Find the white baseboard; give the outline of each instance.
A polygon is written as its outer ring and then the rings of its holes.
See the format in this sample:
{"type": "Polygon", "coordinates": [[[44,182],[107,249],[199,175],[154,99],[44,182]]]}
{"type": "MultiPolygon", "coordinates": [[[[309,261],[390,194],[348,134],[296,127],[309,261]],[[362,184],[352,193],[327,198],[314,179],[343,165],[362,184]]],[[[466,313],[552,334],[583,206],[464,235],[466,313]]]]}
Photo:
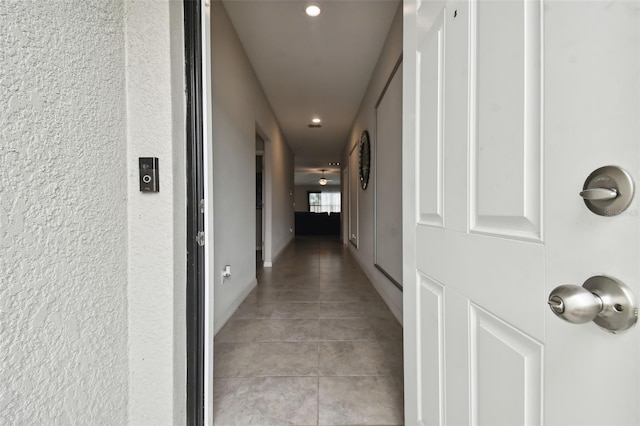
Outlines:
{"type": "Polygon", "coordinates": [[[374,267],[368,268],[361,260],[358,256],[351,252],[351,254],[358,264],[390,310],[391,312],[401,325],[403,324],[403,315],[401,307],[398,307],[393,301],[391,297],[388,293],[388,291],[394,291],[399,292],[399,290],[382,274],[374,267]]]}
{"type": "Polygon", "coordinates": [[[239,296],[235,299],[223,313],[223,314],[214,321],[214,335],[218,333],[220,329],[224,326],[253,289],[257,286],[257,280],[254,278],[250,284],[239,296]]]}
{"type": "Polygon", "coordinates": [[[263,267],[273,267],[273,265],[282,254],[293,241],[295,237],[292,237],[275,256],[272,257],[272,261],[268,262],[267,261],[263,262],[263,267]]]}
{"type": "MultiPolygon", "coordinates": [[[[385,302],[387,306],[398,322],[403,326],[403,315],[402,310],[395,305],[392,301],[390,297],[386,292],[386,289],[381,287],[381,286],[377,281],[373,280],[369,276],[369,278],[373,285],[381,296],[385,302]]],[[[392,284],[389,288],[396,289],[392,284]]]]}

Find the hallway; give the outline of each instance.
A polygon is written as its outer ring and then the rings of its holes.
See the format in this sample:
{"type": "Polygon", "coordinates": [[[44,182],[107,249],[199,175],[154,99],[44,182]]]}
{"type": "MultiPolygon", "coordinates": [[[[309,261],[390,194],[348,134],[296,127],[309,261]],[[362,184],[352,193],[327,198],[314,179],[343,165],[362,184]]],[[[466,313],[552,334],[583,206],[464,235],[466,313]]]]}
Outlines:
{"type": "Polygon", "coordinates": [[[348,251],[337,238],[296,238],[271,268],[258,268],[258,285],[215,338],[214,381],[214,419],[216,425],[348,425],[396,425],[403,424],[402,329],[348,251]]]}

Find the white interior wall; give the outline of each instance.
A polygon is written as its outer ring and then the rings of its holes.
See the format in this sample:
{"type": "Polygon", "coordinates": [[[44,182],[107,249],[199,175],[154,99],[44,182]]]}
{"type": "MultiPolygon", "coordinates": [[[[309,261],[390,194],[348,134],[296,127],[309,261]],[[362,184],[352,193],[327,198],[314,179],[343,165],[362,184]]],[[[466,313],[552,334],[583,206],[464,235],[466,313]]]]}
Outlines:
{"type": "Polygon", "coordinates": [[[221,1],[211,1],[212,92],[213,158],[214,225],[216,234],[214,250],[216,254],[213,267],[215,326],[216,332],[221,328],[246,296],[256,284],[255,247],[255,136],[257,131],[265,141],[265,263],[273,261],[293,237],[293,171],[293,155],[282,134],[276,119],[221,1]],[[231,265],[231,277],[222,281],[220,272],[225,265],[231,265]]]}
{"type": "Polygon", "coordinates": [[[170,1],[136,0],[126,2],[126,63],[128,126],[128,157],[127,161],[129,212],[129,289],[128,293],[129,323],[129,424],[185,424],[186,388],[186,326],[185,322],[186,256],[186,204],[184,64],[184,47],[182,2],[170,1]],[[140,193],[139,188],[138,156],[159,157],[160,193],[140,193]]]}
{"type": "MultiPolygon", "coordinates": [[[[371,141],[371,174],[370,185],[363,191],[358,184],[357,190],[358,204],[358,249],[349,243],[349,248],[361,267],[385,301],[398,320],[402,323],[402,292],[379,271],[374,265],[374,189],[371,183],[376,172],[374,159],[375,155],[375,106],[402,52],[402,6],[400,3],[384,46],[353,125],[348,141],[343,152],[342,164],[349,165],[349,152],[358,141],[363,131],[368,129],[371,141]]],[[[348,226],[348,215],[343,215],[343,226],[348,226]]],[[[350,166],[350,173],[358,173],[357,167],[350,166]]]]}
{"type": "Polygon", "coordinates": [[[398,283],[402,283],[403,246],[402,241],[402,104],[402,64],[400,63],[394,73],[376,109],[375,150],[375,156],[370,160],[381,166],[376,168],[376,174],[372,176],[374,190],[376,195],[374,200],[375,220],[374,230],[375,234],[375,245],[374,252],[376,266],[387,274],[398,283]]]}
{"type": "MultiPolygon", "coordinates": [[[[271,257],[270,261],[274,263],[282,252],[294,237],[294,158],[293,153],[280,132],[279,126],[274,118],[272,124],[272,132],[277,133],[278,139],[270,138],[270,152],[271,166],[269,174],[271,178],[271,257]]],[[[270,259],[264,259],[266,263],[270,259]]],[[[267,110],[271,111],[270,105],[267,110]]]]}
{"type": "Polygon", "coordinates": [[[127,164],[124,16],[123,2],[94,1],[50,2],[0,1],[0,227],[0,425],[127,424],[129,396],[127,286],[127,164]]]}

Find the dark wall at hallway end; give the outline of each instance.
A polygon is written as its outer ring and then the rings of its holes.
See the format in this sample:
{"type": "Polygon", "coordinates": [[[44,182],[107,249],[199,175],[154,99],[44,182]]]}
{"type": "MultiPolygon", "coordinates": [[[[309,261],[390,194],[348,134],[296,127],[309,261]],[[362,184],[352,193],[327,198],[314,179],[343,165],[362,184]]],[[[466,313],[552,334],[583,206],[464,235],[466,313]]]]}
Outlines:
{"type": "Polygon", "coordinates": [[[333,213],[329,214],[325,213],[301,212],[295,212],[295,236],[310,235],[340,235],[340,229],[341,217],[340,213],[333,213]]]}

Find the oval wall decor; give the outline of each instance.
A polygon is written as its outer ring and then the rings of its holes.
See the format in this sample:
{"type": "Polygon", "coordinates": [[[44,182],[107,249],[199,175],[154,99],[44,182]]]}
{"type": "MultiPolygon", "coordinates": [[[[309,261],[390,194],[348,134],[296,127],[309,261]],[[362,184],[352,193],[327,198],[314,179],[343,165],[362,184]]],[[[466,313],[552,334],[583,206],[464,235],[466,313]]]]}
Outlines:
{"type": "Polygon", "coordinates": [[[369,180],[370,174],[370,158],[371,160],[369,134],[367,130],[363,131],[363,132],[359,142],[359,173],[360,183],[363,190],[367,188],[369,180]]]}

